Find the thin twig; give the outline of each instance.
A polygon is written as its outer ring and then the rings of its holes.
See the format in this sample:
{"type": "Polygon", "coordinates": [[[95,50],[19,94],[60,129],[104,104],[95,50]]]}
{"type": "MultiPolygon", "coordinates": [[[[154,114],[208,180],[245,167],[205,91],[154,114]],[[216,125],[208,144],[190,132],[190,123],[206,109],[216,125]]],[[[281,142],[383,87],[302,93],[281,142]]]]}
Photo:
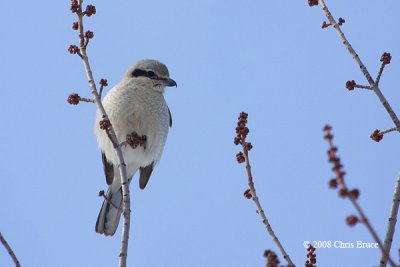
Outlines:
{"type": "Polygon", "coordinates": [[[89,38],[85,38],[84,48],[88,48],[87,47],[89,43],[89,38]]]}
{"type": "Polygon", "coordinates": [[[239,117],[238,128],[237,126],[236,131],[237,135],[234,142],[236,145],[240,144],[243,149],[243,153],[239,152],[237,155],[237,159],[239,163],[245,162],[246,166],[246,170],[248,179],[248,184],[250,189],[245,192],[245,196],[248,198],[252,198],[256,206],[257,212],[260,216],[262,220],[262,222],[265,226],[269,234],[274,242],[278,247],[283,257],[288,263],[288,267],[295,267],[295,265],[290,258],[290,257],[286,252],[278,238],[275,234],[262,208],[261,204],[257,195],[252,175],[250,162],[248,154],[252,147],[251,143],[246,142],[246,137],[249,131],[249,130],[246,126],[248,113],[242,112],[239,117]],[[251,196],[248,195],[248,191],[250,191],[251,196]]]}
{"type": "Polygon", "coordinates": [[[0,231],[0,241],[4,246],[6,249],[8,253],[12,259],[16,267],[21,267],[20,263],[12,249],[7,242],[1,233],[0,231]]]}
{"type": "Polygon", "coordinates": [[[379,85],[380,79],[384,69],[386,65],[385,62],[382,62],[382,64],[379,71],[377,76],[375,84],[376,83],[378,85],[379,85]]]}
{"type": "Polygon", "coordinates": [[[400,122],[397,116],[384,96],[379,88],[378,83],[373,80],[369,72],[365,66],[362,62],[360,58],[351,45],[345,36],[340,27],[336,22],[326,5],[324,0],[319,0],[323,10],[330,23],[334,28],[338,34],[344,45],[349,52],[357,63],[372,89],[378,97],[381,103],[384,107],[391,118],[397,129],[400,129],[400,122]]]}
{"type": "Polygon", "coordinates": [[[370,87],[372,86],[360,85],[355,85],[355,88],[365,89],[370,90],[374,90],[370,87]]]}
{"type": "Polygon", "coordinates": [[[91,99],[80,97],[80,99],[78,100],[85,102],[93,103],[96,102],[92,99],[91,99]]]}
{"type": "Polygon", "coordinates": [[[251,172],[251,167],[248,155],[248,151],[244,146],[243,149],[245,160],[246,166],[246,170],[248,177],[248,183],[252,196],[252,198],[255,204],[257,209],[257,213],[260,215],[261,219],[273,241],[278,247],[278,248],[283,256],[284,259],[288,262],[288,266],[291,267],[296,267],[290,258],[290,257],[286,252],[283,246],[274,232],[262,208],[261,204],[257,195],[251,172]]]}
{"type": "Polygon", "coordinates": [[[101,196],[109,203],[115,208],[119,210],[121,210],[123,209],[112,202],[112,200],[108,197],[106,195],[104,191],[103,190],[99,192],[99,196],[101,196]]]}
{"type": "Polygon", "coordinates": [[[99,97],[101,100],[102,96],[102,95],[104,87],[108,86],[108,81],[105,79],[101,79],[100,82],[99,97]]]}
{"type": "MultiPolygon", "coordinates": [[[[395,228],[397,221],[397,217],[399,208],[400,200],[400,174],[397,178],[396,184],[394,192],[393,201],[388,222],[386,234],[384,242],[384,247],[386,251],[390,251],[392,243],[395,230],[395,228]]],[[[387,262],[386,258],[382,255],[380,262],[380,267],[386,267],[387,263],[387,262]]]]}
{"type": "MultiPolygon", "coordinates": [[[[112,125],[111,126],[107,129],[107,133],[110,139],[113,144],[116,151],[118,162],[118,167],[120,172],[122,188],[123,200],[123,216],[124,220],[123,222],[121,244],[120,252],[119,257],[119,267],[127,267],[127,256],[129,235],[130,223],[130,196],[128,179],[126,171],[126,164],[125,164],[121,148],[118,140],[112,125]]],[[[77,10],[79,30],[80,44],[80,52],[82,56],[82,59],[89,84],[89,86],[94,97],[94,101],[99,111],[102,115],[103,119],[109,120],[96,88],[93,77],[86,51],[86,47],[84,35],[83,24],[82,0],[78,0],[79,9],[77,10]]]]}
{"type": "Polygon", "coordinates": [[[354,190],[350,191],[346,184],[344,179],[345,173],[342,168],[343,166],[340,161],[340,158],[336,156],[337,147],[334,146],[333,141],[333,136],[331,133],[331,127],[327,125],[324,128],[325,135],[324,136],[328,143],[330,148],[328,152],[329,157],[329,161],[333,163],[334,167],[332,169],[335,174],[336,174],[337,178],[335,179],[341,187],[339,192],[342,197],[348,197],[358,213],[361,221],[367,228],[373,238],[378,245],[382,253],[382,258],[387,259],[392,267],[396,267],[397,266],[391,258],[388,250],[386,250],[376,232],[368,220],[364,212],[359,204],[357,200],[359,193],[358,189],[356,194],[354,190]]]}
{"type": "Polygon", "coordinates": [[[99,94],[99,98],[101,99],[102,98],[103,88],[104,88],[103,84],[100,85],[99,94]]]}
{"type": "Polygon", "coordinates": [[[388,129],[379,131],[379,134],[383,135],[390,132],[394,131],[398,131],[399,129],[395,127],[388,129]]]}

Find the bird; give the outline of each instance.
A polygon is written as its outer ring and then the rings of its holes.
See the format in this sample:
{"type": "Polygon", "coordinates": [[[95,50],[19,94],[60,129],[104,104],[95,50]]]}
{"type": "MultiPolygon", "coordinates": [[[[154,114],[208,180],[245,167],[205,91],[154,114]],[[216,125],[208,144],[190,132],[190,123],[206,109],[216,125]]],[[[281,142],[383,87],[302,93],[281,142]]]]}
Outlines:
{"type": "MultiPolygon", "coordinates": [[[[172,116],[164,97],[165,87],[177,87],[177,83],[169,77],[169,72],[166,65],[157,60],[145,59],[137,62],[130,67],[119,83],[114,86],[105,96],[102,103],[118,140],[122,144],[121,148],[126,166],[127,176],[130,182],[137,171],[139,171],[139,188],[144,190],[155,167],[160,160],[167,138],[169,129],[172,125],[172,116]],[[125,142],[130,137],[139,142],[133,145],[125,142]]],[[[94,131],[100,150],[106,181],[109,187],[96,222],[95,231],[106,236],[113,236],[117,230],[122,210],[122,187],[117,158],[114,147],[105,130],[100,129],[99,125],[103,118],[101,112],[97,111],[95,122],[94,131]]]]}

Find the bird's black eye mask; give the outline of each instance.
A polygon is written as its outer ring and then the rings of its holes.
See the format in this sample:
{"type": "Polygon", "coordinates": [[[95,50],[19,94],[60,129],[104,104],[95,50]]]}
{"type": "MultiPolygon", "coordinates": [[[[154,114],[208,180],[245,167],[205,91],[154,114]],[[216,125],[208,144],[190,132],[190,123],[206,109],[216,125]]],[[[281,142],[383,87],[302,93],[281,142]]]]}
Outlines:
{"type": "Polygon", "coordinates": [[[152,78],[156,76],[154,72],[152,71],[147,71],[139,69],[135,69],[132,73],[132,76],[135,77],[145,77],[152,78]]]}

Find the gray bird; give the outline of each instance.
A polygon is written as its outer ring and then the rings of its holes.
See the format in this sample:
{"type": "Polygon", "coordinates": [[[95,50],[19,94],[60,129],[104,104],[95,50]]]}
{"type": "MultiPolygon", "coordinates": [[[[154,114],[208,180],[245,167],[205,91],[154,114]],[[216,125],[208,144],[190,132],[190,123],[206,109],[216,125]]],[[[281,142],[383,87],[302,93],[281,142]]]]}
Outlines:
{"type": "MultiPolygon", "coordinates": [[[[136,146],[123,145],[122,150],[126,166],[127,173],[129,180],[139,170],[140,174],[139,185],[141,189],[145,188],[155,166],[160,159],[167,137],[169,128],[172,124],[171,114],[163,95],[166,86],[177,86],[176,82],[170,78],[167,67],[157,60],[142,60],[131,66],[120,82],[110,90],[104,98],[103,104],[118,138],[119,142],[127,141],[127,136],[133,136],[142,141],[136,146]]],[[[122,211],[122,190],[117,158],[114,148],[105,131],[99,128],[99,123],[103,118],[98,111],[96,118],[94,130],[102,155],[105,176],[109,188],[97,219],[95,230],[99,233],[110,237],[116,232],[122,211]]]]}

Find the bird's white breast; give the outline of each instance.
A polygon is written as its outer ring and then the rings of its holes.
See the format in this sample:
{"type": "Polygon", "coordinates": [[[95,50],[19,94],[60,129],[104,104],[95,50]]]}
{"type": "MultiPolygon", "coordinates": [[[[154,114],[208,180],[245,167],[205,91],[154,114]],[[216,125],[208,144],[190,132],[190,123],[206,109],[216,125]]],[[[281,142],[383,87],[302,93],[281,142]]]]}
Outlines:
{"type": "MultiPolygon", "coordinates": [[[[169,126],[169,114],[167,105],[162,92],[153,90],[152,88],[122,82],[110,90],[103,100],[103,104],[117,135],[118,141],[121,143],[126,140],[127,135],[135,132],[139,135],[146,135],[147,139],[146,143],[146,147],[138,147],[133,149],[128,145],[122,148],[126,165],[146,166],[153,162],[157,162],[160,158],[167,138],[169,126]]],[[[95,127],[95,134],[97,137],[100,149],[104,152],[109,161],[117,165],[117,159],[112,144],[109,140],[105,131],[99,128],[99,122],[102,116],[97,112],[95,127]]]]}

